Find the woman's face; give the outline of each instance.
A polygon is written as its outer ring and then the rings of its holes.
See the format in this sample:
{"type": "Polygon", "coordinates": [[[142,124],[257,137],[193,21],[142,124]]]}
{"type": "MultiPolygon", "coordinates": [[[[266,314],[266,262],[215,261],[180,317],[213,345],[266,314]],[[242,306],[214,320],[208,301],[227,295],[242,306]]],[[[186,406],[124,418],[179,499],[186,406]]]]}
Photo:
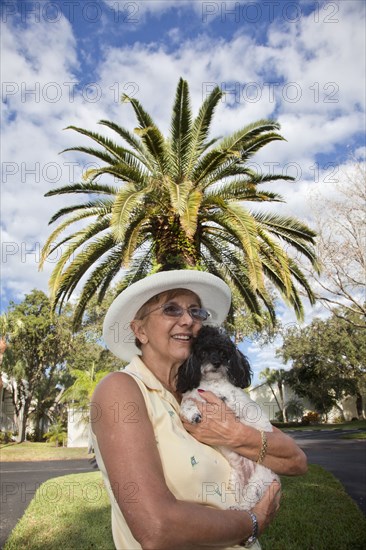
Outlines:
{"type": "Polygon", "coordinates": [[[163,293],[158,300],[148,308],[149,313],[145,313],[143,319],[133,321],[132,326],[135,334],[142,344],[142,356],[147,359],[170,363],[172,365],[183,363],[189,357],[192,340],[197,334],[202,325],[201,321],[194,320],[186,310],[192,307],[201,307],[198,297],[193,292],[181,290],[172,298],[168,299],[167,293],[163,293]],[[184,310],[182,317],[168,317],[159,306],[167,303],[181,306],[184,310]]]}

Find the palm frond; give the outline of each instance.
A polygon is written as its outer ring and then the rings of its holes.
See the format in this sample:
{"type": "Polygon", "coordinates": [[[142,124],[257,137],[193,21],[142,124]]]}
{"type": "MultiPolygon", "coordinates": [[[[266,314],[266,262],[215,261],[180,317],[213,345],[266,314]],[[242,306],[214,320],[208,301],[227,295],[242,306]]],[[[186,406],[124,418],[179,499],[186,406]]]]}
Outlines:
{"type": "Polygon", "coordinates": [[[196,118],[193,123],[189,141],[190,143],[190,148],[186,169],[187,177],[193,179],[192,176],[193,170],[198,158],[209,147],[216,142],[216,139],[206,142],[215,108],[222,97],[223,93],[217,85],[203,103],[196,118]]]}
{"type": "Polygon", "coordinates": [[[171,145],[173,156],[173,163],[175,167],[174,179],[179,183],[183,180],[186,173],[187,158],[190,151],[190,138],[192,122],[192,118],[190,105],[188,83],[181,78],[178,84],[175,101],[173,108],[173,114],[171,124],[171,145]]]}
{"type": "Polygon", "coordinates": [[[148,113],[143,108],[139,101],[124,94],[121,100],[130,102],[134,110],[141,127],[134,130],[142,140],[155,162],[159,167],[161,174],[165,174],[169,160],[168,150],[163,136],[148,113]]]}
{"type": "MultiPolygon", "coordinates": [[[[100,145],[102,145],[108,153],[109,153],[118,160],[123,160],[126,149],[122,148],[117,145],[111,140],[97,133],[86,130],[82,128],[71,125],[65,129],[71,129],[77,132],[90,138],[100,145]]],[[[72,151],[72,148],[68,149],[72,151]]]]}
{"type": "Polygon", "coordinates": [[[101,257],[115,246],[115,242],[113,236],[109,233],[97,239],[90,243],[75,257],[67,268],[60,274],[58,279],[55,283],[52,296],[52,302],[55,304],[60,304],[61,308],[64,300],[69,298],[77,285],[83,276],[101,257]]]}
{"type": "Polygon", "coordinates": [[[47,192],[44,196],[46,197],[58,195],[71,193],[102,194],[114,195],[118,192],[118,188],[105,184],[101,184],[93,182],[79,183],[65,186],[60,188],[53,189],[47,192]]]}
{"type": "Polygon", "coordinates": [[[53,223],[58,219],[63,216],[79,210],[83,212],[80,213],[88,212],[88,216],[93,216],[97,215],[99,216],[107,214],[111,211],[113,204],[112,200],[97,199],[97,200],[88,202],[83,204],[70,205],[61,209],[55,214],[50,218],[49,225],[53,223]]]}
{"type": "MultiPolygon", "coordinates": [[[[88,210],[80,213],[76,213],[76,215],[72,216],[66,220],[55,229],[48,238],[42,249],[39,267],[40,271],[43,267],[44,263],[48,257],[67,241],[75,237],[75,233],[67,237],[56,243],[56,239],[67,227],[73,223],[78,222],[85,218],[95,214],[88,210]],[[53,248],[51,245],[54,243],[53,248]]],[[[109,226],[111,220],[107,219],[104,219],[105,229],[109,226]]]]}
{"type": "Polygon", "coordinates": [[[123,186],[117,196],[114,203],[112,214],[111,228],[116,239],[119,242],[123,241],[126,231],[126,227],[132,212],[144,199],[146,195],[146,191],[137,191],[135,187],[131,184],[123,186]]]}

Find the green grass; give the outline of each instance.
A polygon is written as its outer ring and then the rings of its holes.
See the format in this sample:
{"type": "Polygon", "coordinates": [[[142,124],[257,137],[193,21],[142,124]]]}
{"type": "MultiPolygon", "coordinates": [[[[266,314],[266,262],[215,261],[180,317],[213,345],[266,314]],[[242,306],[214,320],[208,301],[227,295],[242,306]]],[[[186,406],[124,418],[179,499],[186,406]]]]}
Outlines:
{"type": "MultiPolygon", "coordinates": [[[[307,474],[301,477],[282,477],[283,493],[281,509],[275,520],[261,538],[262,550],[363,550],[366,546],[366,521],[362,513],[354,502],[345,492],[341,484],[329,473],[319,466],[311,465],[307,474]]],[[[71,475],[49,480],[40,487],[29,506],[5,545],[3,550],[18,550],[23,547],[29,550],[87,550],[91,549],[106,550],[114,549],[110,524],[110,507],[107,495],[103,486],[100,471],[86,474],[71,475]]]]}
{"type": "Polygon", "coordinates": [[[358,440],[362,439],[366,439],[366,432],[360,431],[362,432],[350,434],[346,434],[341,436],[341,439],[358,439],[358,440]]]}
{"type": "Polygon", "coordinates": [[[18,461],[31,461],[54,460],[64,460],[71,459],[90,458],[87,452],[87,448],[77,448],[57,447],[53,444],[47,443],[40,443],[25,442],[17,444],[8,444],[0,447],[0,458],[1,462],[18,461]]]}
{"type": "Polygon", "coordinates": [[[17,550],[21,549],[34,550],[85,550],[89,549],[108,550],[114,549],[111,529],[110,506],[107,494],[104,488],[100,472],[70,475],[51,479],[40,486],[22,518],[18,523],[5,545],[4,550],[17,550]]]}
{"type": "Polygon", "coordinates": [[[362,550],[366,548],[366,519],[356,504],[346,493],[341,483],[331,474],[319,466],[315,465],[310,465],[308,473],[301,477],[282,477],[283,495],[280,511],[275,520],[261,538],[262,550],[362,550]]]}

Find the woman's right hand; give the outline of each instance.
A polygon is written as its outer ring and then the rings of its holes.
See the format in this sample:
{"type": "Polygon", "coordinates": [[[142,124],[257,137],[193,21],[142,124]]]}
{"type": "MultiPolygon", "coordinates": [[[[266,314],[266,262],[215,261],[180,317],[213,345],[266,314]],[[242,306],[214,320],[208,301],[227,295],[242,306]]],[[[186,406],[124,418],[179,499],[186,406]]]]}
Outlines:
{"type": "Polygon", "coordinates": [[[273,481],[259,502],[253,507],[252,512],[257,516],[259,535],[265,530],[274,518],[279,509],[280,505],[281,491],[281,484],[277,481],[273,481]]]}

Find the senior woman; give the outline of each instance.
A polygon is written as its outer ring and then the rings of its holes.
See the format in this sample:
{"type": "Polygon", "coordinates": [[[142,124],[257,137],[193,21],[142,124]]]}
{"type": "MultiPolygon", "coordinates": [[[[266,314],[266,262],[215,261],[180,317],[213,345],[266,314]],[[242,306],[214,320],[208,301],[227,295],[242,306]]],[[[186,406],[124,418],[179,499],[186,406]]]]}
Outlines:
{"type": "MultiPolygon", "coordinates": [[[[92,436],[96,457],[111,500],[113,539],[117,550],[148,549],[170,549],[230,548],[241,546],[260,548],[257,537],[267,527],[279,507],[280,491],[279,484],[274,482],[251,512],[227,509],[235,504],[235,493],[229,487],[230,465],[214,445],[225,445],[256,462],[263,446],[259,431],[235,421],[232,414],[209,414],[197,426],[183,425],[179,415],[180,396],[176,391],[177,370],[189,355],[192,340],[197,334],[203,323],[221,324],[227,316],[231,301],[230,289],[222,280],[208,273],[194,270],[181,270],[156,273],[131,285],[116,298],[107,313],[104,324],[103,336],[110,350],[118,357],[131,362],[123,371],[109,374],[98,385],[92,399],[92,436]]],[[[296,475],[306,472],[306,457],[291,439],[275,428],[267,437],[267,450],[263,463],[278,474],[296,475]]],[[[204,392],[203,397],[209,404],[221,403],[212,392],[204,392]]]]}

